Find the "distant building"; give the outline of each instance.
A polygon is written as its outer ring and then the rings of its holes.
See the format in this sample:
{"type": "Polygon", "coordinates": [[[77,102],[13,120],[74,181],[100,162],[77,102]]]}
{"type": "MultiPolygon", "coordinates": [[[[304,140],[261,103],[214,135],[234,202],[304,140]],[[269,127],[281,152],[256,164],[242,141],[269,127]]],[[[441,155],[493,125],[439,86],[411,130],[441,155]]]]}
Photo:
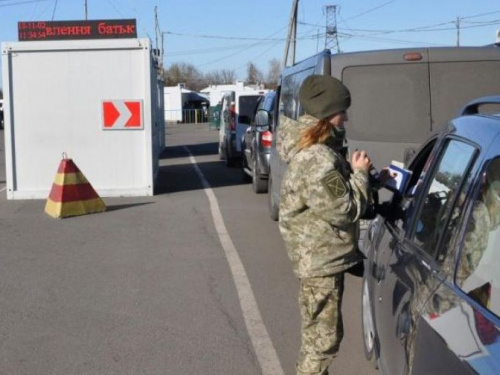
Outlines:
{"type": "Polygon", "coordinates": [[[243,91],[261,91],[264,93],[270,90],[263,89],[262,85],[245,85],[245,81],[236,81],[236,84],[212,85],[201,90],[199,94],[205,95],[209,98],[211,107],[217,106],[221,100],[225,92],[232,91],[240,92],[243,91]]]}
{"type": "Polygon", "coordinates": [[[184,83],[180,83],[176,86],[164,87],[164,97],[165,121],[183,122],[186,116],[186,111],[191,110],[202,110],[205,115],[207,113],[209,105],[209,99],[205,96],[192,90],[186,89],[184,83]]]}
{"type": "Polygon", "coordinates": [[[211,85],[208,87],[201,90],[199,93],[208,97],[210,101],[210,110],[209,115],[211,126],[218,129],[220,125],[221,109],[221,104],[222,98],[226,92],[232,92],[230,91],[239,92],[245,91],[250,92],[258,92],[263,94],[268,92],[269,90],[262,88],[262,85],[250,85],[246,86],[244,81],[236,81],[236,84],[215,85],[211,85]]]}

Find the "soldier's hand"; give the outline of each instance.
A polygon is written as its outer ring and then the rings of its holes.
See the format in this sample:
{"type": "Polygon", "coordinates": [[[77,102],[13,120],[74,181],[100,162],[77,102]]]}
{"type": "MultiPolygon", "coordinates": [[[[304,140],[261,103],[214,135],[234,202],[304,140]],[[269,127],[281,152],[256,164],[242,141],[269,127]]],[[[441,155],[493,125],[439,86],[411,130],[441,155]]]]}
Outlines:
{"type": "Polygon", "coordinates": [[[387,183],[390,179],[395,178],[397,177],[397,173],[390,170],[389,167],[386,167],[382,169],[379,174],[381,183],[383,184],[387,183]]]}
{"type": "Polygon", "coordinates": [[[367,151],[356,151],[352,154],[351,161],[351,166],[355,172],[357,170],[362,170],[366,172],[368,172],[372,165],[371,161],[366,152],[367,151]]]}

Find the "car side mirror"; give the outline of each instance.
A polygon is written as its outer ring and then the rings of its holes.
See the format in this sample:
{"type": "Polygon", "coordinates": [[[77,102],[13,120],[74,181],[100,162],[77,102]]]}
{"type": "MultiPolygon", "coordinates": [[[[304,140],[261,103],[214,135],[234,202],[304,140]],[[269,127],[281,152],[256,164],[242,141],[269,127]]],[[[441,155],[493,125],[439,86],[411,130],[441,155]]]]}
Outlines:
{"type": "Polygon", "coordinates": [[[270,122],[270,117],[269,112],[263,109],[259,109],[256,114],[255,121],[255,125],[260,126],[269,126],[270,122]]]}

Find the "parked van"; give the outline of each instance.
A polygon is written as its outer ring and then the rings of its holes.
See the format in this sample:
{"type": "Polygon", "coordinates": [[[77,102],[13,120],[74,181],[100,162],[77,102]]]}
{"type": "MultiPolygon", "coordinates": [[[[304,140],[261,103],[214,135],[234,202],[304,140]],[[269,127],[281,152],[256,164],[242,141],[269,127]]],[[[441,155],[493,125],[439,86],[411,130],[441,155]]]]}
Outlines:
{"type": "MultiPolygon", "coordinates": [[[[321,74],[330,75],[343,81],[351,92],[352,105],[347,112],[349,120],[346,124],[349,149],[366,149],[375,166],[379,168],[389,164],[394,159],[406,162],[411,158],[418,146],[431,134],[439,131],[447,121],[455,117],[466,103],[477,97],[500,94],[500,48],[493,46],[481,47],[442,47],[383,50],[333,54],[326,50],[282,71],[278,89],[279,98],[276,115],[280,118],[277,127],[284,116],[296,119],[305,113],[299,102],[298,93],[302,81],[311,74],[321,74]]],[[[279,194],[281,182],[286,166],[277,152],[276,145],[279,137],[275,137],[271,155],[268,193],[270,217],[278,220],[279,194]]]]}
{"type": "Polygon", "coordinates": [[[226,166],[234,166],[238,160],[241,160],[242,152],[242,142],[246,129],[250,124],[251,118],[255,111],[259,99],[267,90],[256,91],[255,89],[250,91],[229,91],[224,94],[222,98],[222,103],[219,134],[219,156],[221,160],[225,160],[226,166]]]}

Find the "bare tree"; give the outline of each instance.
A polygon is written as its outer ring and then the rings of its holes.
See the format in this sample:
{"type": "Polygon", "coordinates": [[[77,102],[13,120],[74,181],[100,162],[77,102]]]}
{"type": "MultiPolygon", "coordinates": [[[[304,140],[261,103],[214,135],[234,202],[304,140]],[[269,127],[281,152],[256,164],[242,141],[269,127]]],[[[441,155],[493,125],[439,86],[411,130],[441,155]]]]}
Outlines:
{"type": "Polygon", "coordinates": [[[175,86],[180,83],[185,83],[186,87],[192,90],[197,91],[201,90],[202,88],[206,87],[206,82],[203,76],[192,64],[186,63],[173,63],[169,68],[164,71],[164,78],[166,86],[175,86]]]}
{"type": "Polygon", "coordinates": [[[280,59],[275,58],[269,61],[269,69],[266,80],[265,85],[266,83],[266,88],[272,89],[276,89],[281,71],[281,64],[279,60],[280,59]]]}
{"type": "Polygon", "coordinates": [[[247,80],[246,80],[248,84],[258,84],[264,82],[263,75],[260,71],[256,66],[256,65],[251,62],[249,62],[247,68],[247,80]]]}
{"type": "Polygon", "coordinates": [[[222,70],[215,70],[206,74],[205,76],[205,80],[206,80],[208,84],[218,85],[219,84],[233,84],[236,78],[236,75],[234,70],[228,70],[224,69],[222,70]]]}
{"type": "Polygon", "coordinates": [[[236,74],[234,70],[228,69],[223,69],[220,71],[221,75],[221,84],[233,84],[236,80],[236,74]]]}
{"type": "Polygon", "coordinates": [[[214,71],[206,73],[205,75],[205,79],[209,85],[215,85],[220,84],[222,80],[220,72],[218,70],[214,70],[214,71]]]}

